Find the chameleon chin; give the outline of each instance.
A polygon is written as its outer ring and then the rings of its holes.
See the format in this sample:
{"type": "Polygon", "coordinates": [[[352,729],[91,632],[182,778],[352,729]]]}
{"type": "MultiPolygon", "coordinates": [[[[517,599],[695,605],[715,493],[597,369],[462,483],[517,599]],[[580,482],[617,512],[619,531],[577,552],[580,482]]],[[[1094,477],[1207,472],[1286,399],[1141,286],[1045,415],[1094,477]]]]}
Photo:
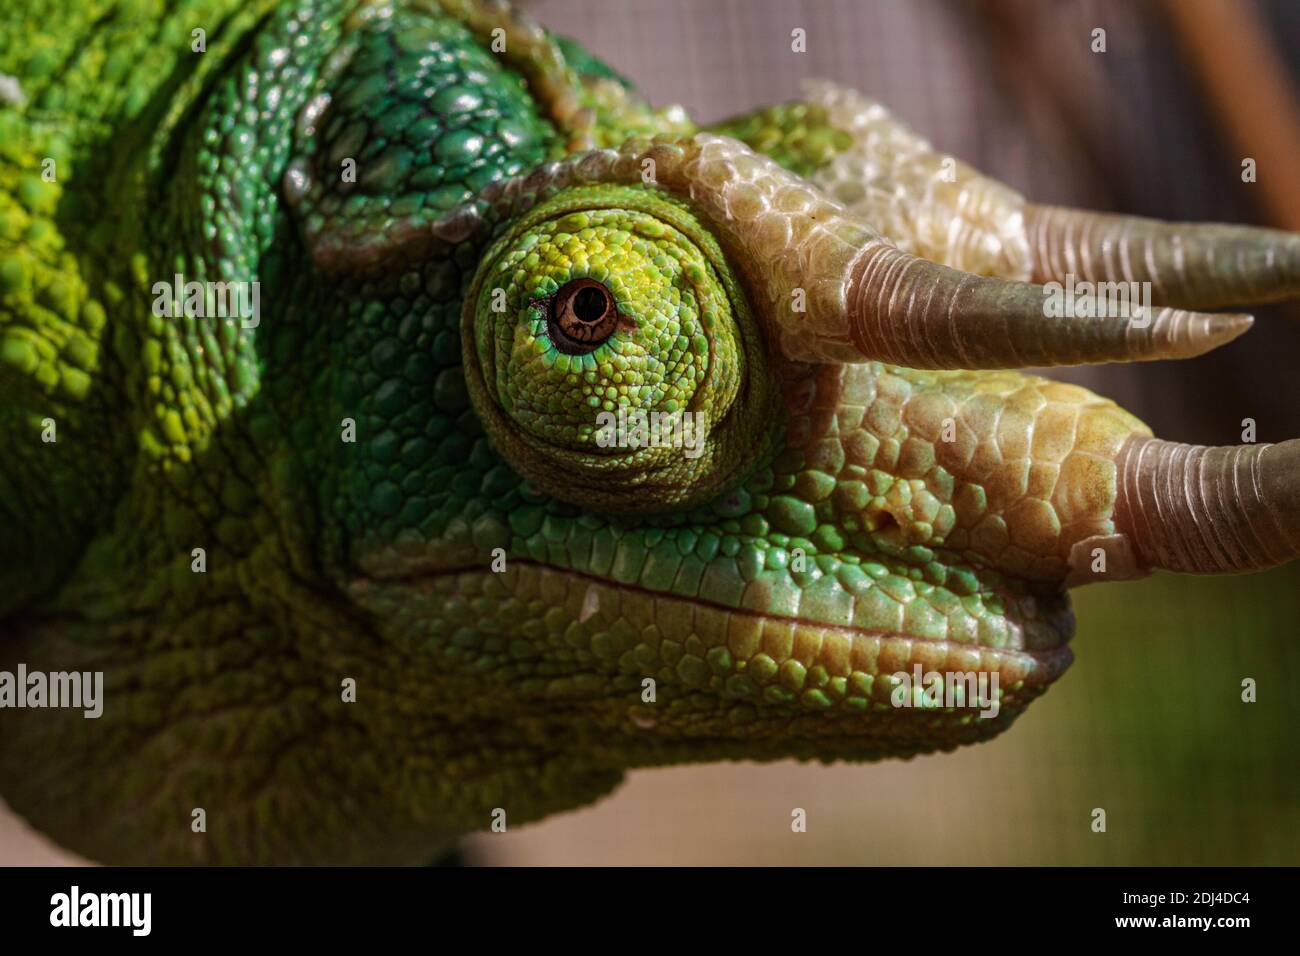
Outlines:
{"type": "Polygon", "coordinates": [[[1196,311],[1300,297],[1300,236],[1230,225],[1180,225],[1038,205],[931,148],[876,104],[835,86],[706,129],[680,109],[654,110],[603,62],[500,5],[454,0],[224,2],[169,12],[80,0],[37,22],[11,3],[0,14],[0,35],[52,34],[0,50],[10,93],[0,105],[0,441],[0,668],[104,673],[102,718],[43,708],[0,713],[0,796],[50,838],[97,861],[162,863],[423,862],[503,808],[514,825],[587,803],[614,789],[628,768],[729,759],[867,760],[951,749],[997,735],[1068,666],[1073,621],[1066,587],[1151,572],[1234,573],[1269,567],[1300,556],[1300,442],[1210,448],[1162,441],[1112,401],[1018,368],[1195,357],[1246,332],[1250,315],[1196,311]],[[258,283],[260,321],[154,314],[152,287],[179,274],[189,283],[258,283]],[[670,442],[604,441],[600,416],[696,414],[707,430],[691,456],[670,442]],[[917,669],[991,687],[995,716],[979,719],[967,696],[916,707],[894,690],[917,669]],[[1046,309],[1044,284],[1149,288],[1150,310],[1116,298],[1046,309]],[[38,44],[62,69],[36,69],[38,44]],[[201,56],[190,28],[209,20],[201,56]]]}

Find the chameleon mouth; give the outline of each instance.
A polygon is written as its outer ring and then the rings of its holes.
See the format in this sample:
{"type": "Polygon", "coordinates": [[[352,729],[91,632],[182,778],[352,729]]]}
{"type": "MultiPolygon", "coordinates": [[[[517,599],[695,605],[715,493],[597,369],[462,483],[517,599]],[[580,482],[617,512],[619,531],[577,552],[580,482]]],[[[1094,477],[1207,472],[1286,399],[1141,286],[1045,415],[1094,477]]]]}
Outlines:
{"type": "MultiPolygon", "coordinates": [[[[1062,675],[1074,659],[1066,643],[1043,647],[990,647],[905,633],[832,626],[771,615],[753,614],[753,624],[735,623],[747,613],[735,611],[726,642],[741,680],[754,683],[754,691],[739,695],[778,705],[800,705],[812,709],[888,713],[923,707],[995,717],[1004,705],[1014,713],[1062,675]]],[[[736,690],[729,680],[722,681],[723,690],[736,690]]]]}
{"type": "MultiPolygon", "coordinates": [[[[664,592],[533,561],[515,559],[499,574],[479,566],[358,579],[349,587],[357,602],[382,609],[402,633],[423,634],[423,648],[489,673],[497,666],[528,671],[539,692],[549,697],[589,697],[585,675],[612,675],[637,692],[644,677],[745,703],[802,706],[814,711],[889,711],[912,706],[899,684],[942,682],[944,706],[954,704],[946,690],[956,685],[988,691],[1013,712],[1059,677],[1074,659],[1067,643],[1073,633],[1073,617],[1064,594],[1048,600],[1025,598],[1009,609],[995,644],[791,617],[664,592]]],[[[970,692],[955,704],[968,712],[979,703],[970,692]]]]}

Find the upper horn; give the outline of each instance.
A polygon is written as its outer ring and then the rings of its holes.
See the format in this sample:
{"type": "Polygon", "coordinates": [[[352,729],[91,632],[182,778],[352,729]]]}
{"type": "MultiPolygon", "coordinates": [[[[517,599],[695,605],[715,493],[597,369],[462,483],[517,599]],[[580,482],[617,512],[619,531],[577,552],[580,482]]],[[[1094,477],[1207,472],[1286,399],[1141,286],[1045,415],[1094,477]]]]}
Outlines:
{"type": "MultiPolygon", "coordinates": [[[[1045,288],[1033,284],[971,275],[904,253],[881,239],[865,246],[848,271],[844,333],[861,356],[919,368],[994,368],[1067,365],[1100,362],[1194,357],[1232,340],[1251,327],[1251,316],[1238,314],[1201,314],[1166,308],[1145,310],[1124,301],[1113,315],[1048,314],[1045,288]]],[[[1103,311],[1109,301],[1092,296],[1092,312],[1103,311]]]]}

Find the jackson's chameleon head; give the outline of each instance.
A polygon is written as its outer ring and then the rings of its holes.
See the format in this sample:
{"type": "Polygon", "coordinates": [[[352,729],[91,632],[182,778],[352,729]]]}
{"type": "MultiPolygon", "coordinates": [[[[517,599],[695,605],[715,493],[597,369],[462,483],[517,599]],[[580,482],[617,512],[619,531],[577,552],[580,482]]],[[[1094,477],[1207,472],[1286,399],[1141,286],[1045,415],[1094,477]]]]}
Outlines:
{"type": "Polygon", "coordinates": [[[1228,225],[1187,227],[1039,206],[931,148],[875,104],[834,86],[703,130],[680,109],[652,110],[621,77],[578,47],[494,3],[295,1],[186,4],[166,17],[148,3],[70,5],[56,35],[0,21],[0,72],[14,82],[0,112],[0,422],[7,452],[0,503],[0,662],[8,669],[104,672],[103,716],[50,708],[0,711],[0,794],[52,838],[97,859],[132,861],[424,861],[458,833],[574,807],[610,791],[629,767],[725,759],[871,759],[953,748],[999,734],[1071,661],[1068,586],[1151,571],[1229,572],[1275,565],[1300,553],[1300,442],[1212,449],[1160,442],[1131,414],[1085,390],[1016,372],[1023,367],[1195,356],[1244,332],[1248,316],[1184,311],[1300,294],[1300,239],[1228,225]],[[251,292],[237,316],[210,315],[214,285],[251,292]]]}

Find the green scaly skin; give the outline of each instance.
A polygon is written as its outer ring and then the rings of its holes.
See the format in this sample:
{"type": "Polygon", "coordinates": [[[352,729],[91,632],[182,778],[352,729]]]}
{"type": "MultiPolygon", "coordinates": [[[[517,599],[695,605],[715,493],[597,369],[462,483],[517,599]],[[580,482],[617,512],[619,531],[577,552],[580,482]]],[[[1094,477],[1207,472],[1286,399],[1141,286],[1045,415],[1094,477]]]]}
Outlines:
{"type": "MultiPolygon", "coordinates": [[[[513,33],[507,54],[491,51],[491,28],[509,14],[455,2],[368,5],[342,0],[34,3],[0,12],[0,72],[19,79],[26,102],[0,108],[0,543],[0,666],[105,672],[104,717],[57,710],[0,712],[0,794],[55,841],[97,860],[120,862],[423,862],[503,808],[512,826],[600,798],[632,767],[725,759],[871,759],[945,749],[995,736],[1068,665],[1072,622],[1062,583],[1070,543],[1106,529],[1114,482],[1096,456],[1143,425],[1083,390],[1007,372],[924,372],[880,365],[812,366],[779,361],[737,263],[690,201],[641,184],[565,188],[484,233],[400,249],[395,223],[428,224],[492,184],[590,146],[618,145],[630,135],[693,131],[680,112],[653,113],[623,81],[568,40],[513,33]],[[620,406],[706,412],[712,432],[699,459],[661,448],[616,458],[592,455],[594,414],[620,406]],[[539,301],[582,275],[608,284],[622,319],[617,340],[581,357],[554,348],[539,301]],[[997,669],[1002,678],[999,716],[890,706],[893,672],[929,667],[997,669]],[[151,286],[181,272],[187,280],[259,280],[260,324],[153,316],[151,286]],[[956,414],[971,426],[957,446],[936,440],[943,419],[956,414]],[[192,29],[206,29],[207,52],[191,53],[192,29]],[[57,422],[57,443],[41,442],[42,420],[57,422]],[[193,809],[206,809],[207,832],[192,832],[193,809]],[[351,157],[358,175],[346,185],[336,171],[351,157]]],[[[767,110],[724,127],[798,174],[811,174],[848,142],[812,108],[767,110]]]]}

